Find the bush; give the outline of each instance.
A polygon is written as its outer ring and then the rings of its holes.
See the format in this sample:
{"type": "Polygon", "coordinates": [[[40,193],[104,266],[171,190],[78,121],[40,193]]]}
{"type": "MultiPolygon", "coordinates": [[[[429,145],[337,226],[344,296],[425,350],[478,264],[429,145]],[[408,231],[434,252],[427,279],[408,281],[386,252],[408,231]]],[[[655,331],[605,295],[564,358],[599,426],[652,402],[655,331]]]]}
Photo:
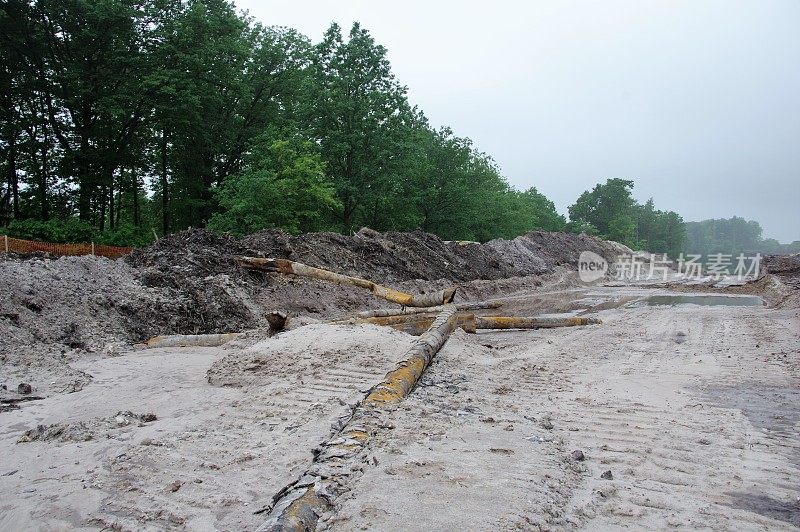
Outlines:
{"type": "Polygon", "coordinates": [[[100,232],[92,225],[74,218],[56,219],[44,221],[30,219],[26,220],[14,220],[7,228],[0,228],[0,235],[6,234],[11,237],[28,240],[57,243],[86,243],[93,242],[100,244],[123,247],[143,247],[149,245],[154,239],[152,232],[129,223],[123,223],[117,229],[100,232]]]}
{"type": "Polygon", "coordinates": [[[125,247],[144,247],[152,243],[154,236],[152,232],[140,227],[137,227],[129,223],[124,223],[113,230],[107,230],[97,236],[95,242],[106,245],[125,247]]]}
{"type": "Polygon", "coordinates": [[[7,236],[23,239],[59,243],[79,243],[92,241],[95,237],[97,232],[95,227],[87,223],[74,218],[54,219],[46,221],[34,220],[13,220],[4,232],[7,236]]]}

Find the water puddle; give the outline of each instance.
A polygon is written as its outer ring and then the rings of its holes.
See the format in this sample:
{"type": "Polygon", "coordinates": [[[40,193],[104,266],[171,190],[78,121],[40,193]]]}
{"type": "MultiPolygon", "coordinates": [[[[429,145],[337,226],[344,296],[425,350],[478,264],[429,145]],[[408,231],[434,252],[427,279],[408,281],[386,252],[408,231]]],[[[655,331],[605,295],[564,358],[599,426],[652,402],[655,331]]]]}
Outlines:
{"type": "Polygon", "coordinates": [[[764,302],[760,297],[754,296],[736,296],[714,295],[653,295],[635,302],[634,306],[671,306],[691,304],[706,306],[756,306],[760,307],[764,306],[764,302]]]}

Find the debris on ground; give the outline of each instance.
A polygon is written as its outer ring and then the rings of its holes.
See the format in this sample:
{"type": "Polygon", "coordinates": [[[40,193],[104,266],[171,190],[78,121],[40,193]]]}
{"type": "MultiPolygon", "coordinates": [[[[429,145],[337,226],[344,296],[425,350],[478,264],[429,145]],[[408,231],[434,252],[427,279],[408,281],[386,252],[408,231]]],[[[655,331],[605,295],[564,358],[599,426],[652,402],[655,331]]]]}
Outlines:
{"type": "Polygon", "coordinates": [[[97,418],[87,421],[70,422],[47,425],[40,425],[23,433],[16,442],[23,443],[38,441],[48,442],[53,441],[64,442],[83,442],[92,440],[102,435],[111,437],[114,431],[131,425],[138,426],[155,421],[157,417],[154,413],[136,414],[130,411],[124,411],[105,418],[97,418]]]}
{"type": "Polygon", "coordinates": [[[585,455],[583,451],[579,450],[575,450],[571,452],[570,457],[575,461],[584,461],[585,459],[585,455]]]}

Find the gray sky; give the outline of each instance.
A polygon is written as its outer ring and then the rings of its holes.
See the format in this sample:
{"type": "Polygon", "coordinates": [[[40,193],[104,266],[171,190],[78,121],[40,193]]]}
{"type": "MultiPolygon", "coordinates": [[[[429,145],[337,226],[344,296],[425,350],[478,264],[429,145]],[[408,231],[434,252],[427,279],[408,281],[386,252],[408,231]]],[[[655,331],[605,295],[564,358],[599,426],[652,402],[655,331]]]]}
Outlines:
{"type": "Polygon", "coordinates": [[[360,21],[387,50],[395,73],[409,88],[410,100],[421,107],[434,126],[450,125],[458,135],[471,137],[479,148],[495,158],[509,182],[521,189],[534,186],[551,198],[562,213],[585,190],[612,176],[635,180],[634,196],[642,202],[652,196],[658,209],[678,211],[687,221],[738,215],[761,222],[765,235],[787,243],[800,237],[800,0],[673,0],[488,2],[460,1],[236,0],[237,5],[265,24],[295,27],[317,43],[332,20],[348,31],[354,19],[360,21]]]}

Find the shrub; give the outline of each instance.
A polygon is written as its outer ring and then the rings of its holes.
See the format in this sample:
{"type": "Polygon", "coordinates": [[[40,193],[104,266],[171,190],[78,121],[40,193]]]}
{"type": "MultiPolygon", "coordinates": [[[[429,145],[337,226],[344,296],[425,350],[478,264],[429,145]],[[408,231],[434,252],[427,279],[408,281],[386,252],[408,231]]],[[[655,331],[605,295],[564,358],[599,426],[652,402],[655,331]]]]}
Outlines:
{"type": "Polygon", "coordinates": [[[13,220],[3,233],[13,237],[23,239],[59,243],[71,243],[90,242],[95,238],[97,231],[92,225],[74,218],[54,219],[46,221],[29,219],[25,220],[13,220]]]}

